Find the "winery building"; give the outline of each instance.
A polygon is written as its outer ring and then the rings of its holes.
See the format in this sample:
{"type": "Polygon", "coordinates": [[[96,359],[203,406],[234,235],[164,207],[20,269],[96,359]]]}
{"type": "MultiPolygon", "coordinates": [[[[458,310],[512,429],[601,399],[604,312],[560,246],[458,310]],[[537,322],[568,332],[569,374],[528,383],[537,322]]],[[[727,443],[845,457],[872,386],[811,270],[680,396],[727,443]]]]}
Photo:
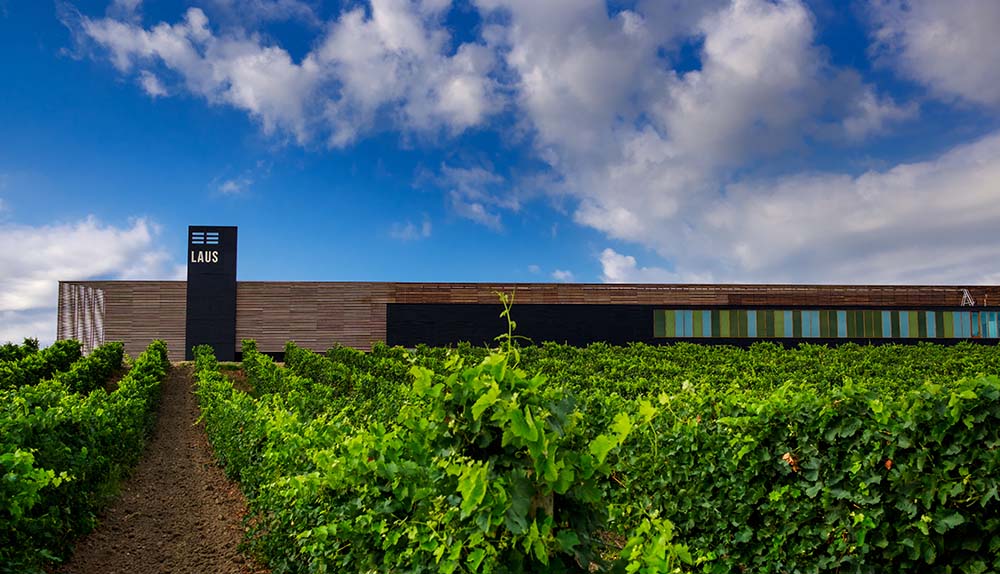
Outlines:
{"type": "Polygon", "coordinates": [[[188,232],[187,281],[60,281],[59,288],[57,338],[78,338],[88,350],[105,341],[123,341],[127,352],[136,356],[152,339],[164,339],[173,358],[190,357],[193,345],[212,344],[220,360],[238,360],[241,339],[255,339],[261,351],[280,355],[287,340],[320,352],[336,344],[367,350],[376,342],[412,347],[421,344],[489,343],[506,328],[497,292],[513,293],[517,333],[535,342],[552,341],[581,345],[599,341],[615,344],[687,341],[744,345],[759,340],[793,343],[963,341],[997,342],[1000,305],[1000,286],[963,286],[684,284],[420,283],[400,282],[283,282],[237,281],[237,228],[192,226],[188,232]]]}

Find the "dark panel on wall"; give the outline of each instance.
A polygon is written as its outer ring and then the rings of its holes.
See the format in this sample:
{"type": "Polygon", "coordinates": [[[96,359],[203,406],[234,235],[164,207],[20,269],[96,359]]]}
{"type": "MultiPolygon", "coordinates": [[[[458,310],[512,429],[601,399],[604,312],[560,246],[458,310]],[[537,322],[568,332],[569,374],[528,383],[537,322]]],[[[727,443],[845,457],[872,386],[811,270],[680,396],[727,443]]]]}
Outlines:
{"type": "Polygon", "coordinates": [[[236,336],[236,307],[237,227],[190,226],[188,236],[188,266],[186,320],[185,359],[193,359],[192,348],[197,345],[206,344],[213,346],[217,358],[221,361],[235,361],[234,343],[236,336]]]}
{"type": "MultiPolygon", "coordinates": [[[[512,315],[517,324],[516,335],[527,337],[536,343],[552,341],[574,345],[583,345],[600,341],[620,345],[636,341],[652,343],[658,342],[653,336],[653,306],[618,304],[589,305],[585,304],[521,304],[514,307],[512,315]]],[[[387,310],[386,341],[390,345],[412,347],[421,343],[434,346],[452,344],[464,341],[477,345],[494,343],[494,338],[507,330],[506,321],[498,317],[503,308],[498,304],[401,304],[389,303],[387,310]]]]}
{"type": "MultiPolygon", "coordinates": [[[[747,337],[742,322],[730,326],[732,336],[712,337],[657,337],[654,311],[660,307],[650,305],[522,304],[513,308],[512,315],[517,324],[516,335],[528,337],[534,344],[549,341],[581,346],[596,342],[623,345],[633,342],[656,344],[683,342],[703,344],[721,344],[745,347],[760,341],[792,346],[802,343],[829,345],[837,345],[850,342],[862,344],[915,344],[921,339],[871,336],[837,337],[819,335],[804,338],[799,329],[791,336],[769,338],[747,337]]],[[[477,345],[495,345],[495,336],[506,332],[506,321],[499,316],[503,306],[487,304],[411,304],[391,303],[387,305],[386,343],[411,348],[419,344],[438,346],[467,342],[477,345]]],[[[925,339],[940,344],[953,344],[967,339],[957,338],[925,339]]],[[[996,339],[973,339],[973,342],[996,344],[996,339]]]]}

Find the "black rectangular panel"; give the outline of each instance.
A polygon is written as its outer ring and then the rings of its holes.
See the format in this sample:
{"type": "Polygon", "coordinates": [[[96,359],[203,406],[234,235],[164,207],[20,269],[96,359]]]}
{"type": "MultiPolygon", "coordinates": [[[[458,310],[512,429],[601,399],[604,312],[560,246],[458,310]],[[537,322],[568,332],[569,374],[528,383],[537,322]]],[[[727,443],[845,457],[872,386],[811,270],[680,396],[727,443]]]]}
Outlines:
{"type": "Polygon", "coordinates": [[[185,359],[193,360],[193,346],[205,344],[211,345],[220,361],[235,361],[236,312],[237,227],[190,226],[188,236],[187,263],[187,291],[185,359]]]}
{"type": "MultiPolygon", "coordinates": [[[[528,338],[535,343],[550,341],[575,345],[585,345],[595,342],[604,342],[621,345],[637,341],[656,343],[653,331],[653,306],[617,304],[608,305],[568,304],[518,304],[513,307],[511,315],[517,325],[514,335],[528,338]]],[[[508,331],[506,321],[498,317],[504,308],[498,304],[411,304],[389,303],[387,309],[387,323],[386,338],[388,344],[412,347],[422,343],[433,346],[451,345],[460,342],[468,342],[475,345],[494,344],[495,337],[508,331]]]]}

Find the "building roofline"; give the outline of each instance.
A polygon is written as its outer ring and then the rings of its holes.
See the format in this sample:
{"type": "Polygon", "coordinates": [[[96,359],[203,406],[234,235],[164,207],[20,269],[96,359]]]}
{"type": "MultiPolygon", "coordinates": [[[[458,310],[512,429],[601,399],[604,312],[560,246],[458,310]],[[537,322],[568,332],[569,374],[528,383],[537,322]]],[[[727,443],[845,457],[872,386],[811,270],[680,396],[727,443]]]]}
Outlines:
{"type": "MultiPolygon", "coordinates": [[[[932,289],[1000,289],[1000,285],[964,284],[846,284],[824,283],[586,283],[483,281],[460,282],[396,281],[360,281],[345,280],[329,281],[239,280],[236,283],[256,284],[321,285],[325,284],[390,286],[394,285],[440,287],[519,287],[542,288],[576,287],[610,289],[685,289],[722,290],[746,288],[754,289],[763,288],[798,289],[932,289]]],[[[129,280],[58,280],[59,284],[141,284],[186,283],[186,280],[173,280],[131,279],[129,280]]]]}

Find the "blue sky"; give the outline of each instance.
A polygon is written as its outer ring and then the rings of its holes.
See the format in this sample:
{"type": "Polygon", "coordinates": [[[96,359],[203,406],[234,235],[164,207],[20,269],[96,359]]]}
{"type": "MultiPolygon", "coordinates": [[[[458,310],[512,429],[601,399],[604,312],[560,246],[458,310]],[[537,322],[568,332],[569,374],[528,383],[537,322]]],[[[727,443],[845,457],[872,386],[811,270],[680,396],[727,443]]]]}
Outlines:
{"type": "Polygon", "coordinates": [[[184,234],[189,223],[240,226],[240,280],[557,281],[608,282],[996,283],[995,254],[1000,244],[1000,50],[1000,3],[990,0],[933,1],[667,0],[363,0],[338,3],[289,0],[0,2],[0,340],[52,336],[57,279],[183,277],[184,234]]]}

